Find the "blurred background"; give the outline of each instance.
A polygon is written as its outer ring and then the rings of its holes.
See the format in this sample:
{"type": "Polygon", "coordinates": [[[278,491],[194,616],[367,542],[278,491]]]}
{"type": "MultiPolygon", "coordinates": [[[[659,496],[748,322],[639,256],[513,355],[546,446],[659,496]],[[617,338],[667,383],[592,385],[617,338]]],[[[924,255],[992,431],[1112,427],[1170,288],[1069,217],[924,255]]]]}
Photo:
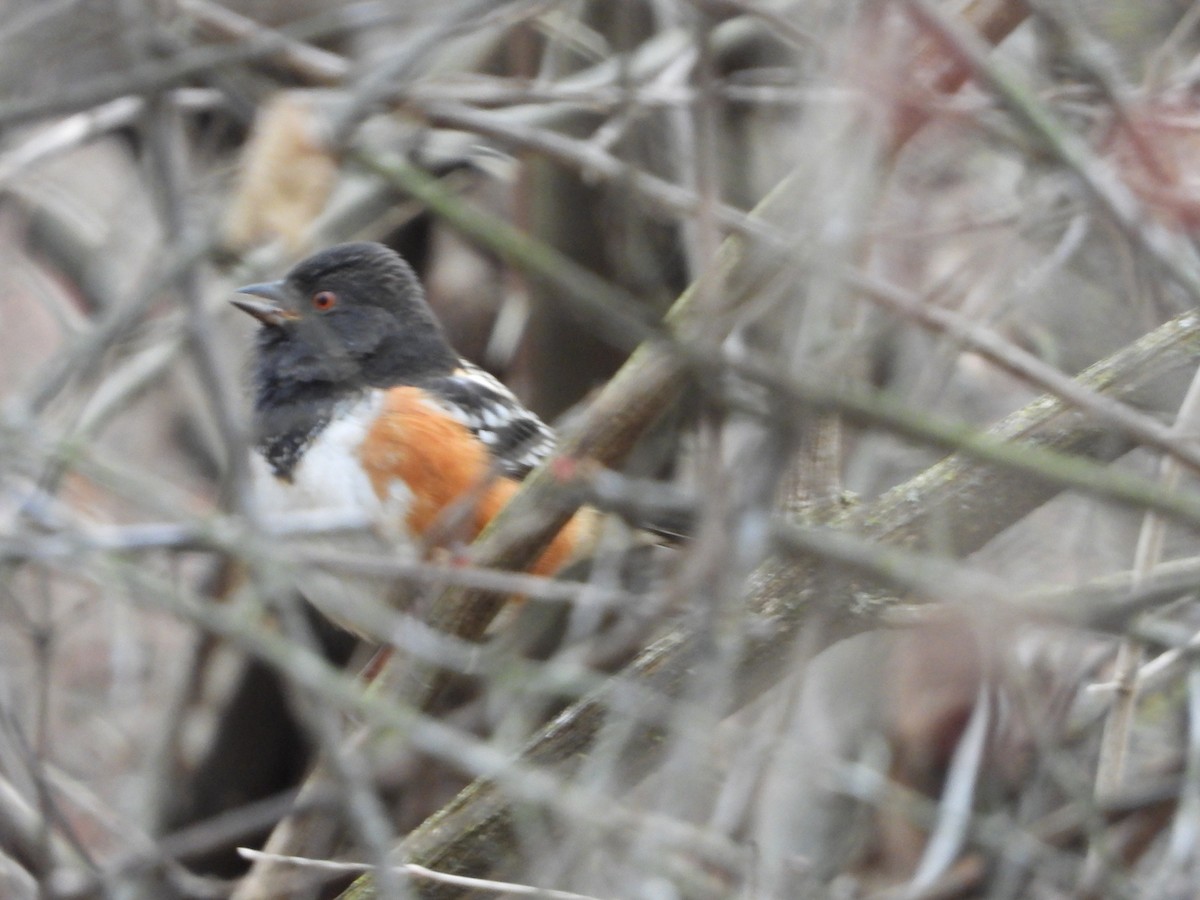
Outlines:
{"type": "MultiPolygon", "coordinates": [[[[597,898],[850,897],[1192,897],[1200,894],[1200,749],[1195,468],[1198,261],[1192,231],[1200,222],[1200,5],[1176,0],[448,0],[444,3],[190,0],[2,0],[0,10],[0,889],[2,897],[336,897],[360,871],[246,858],[239,846],[317,860],[403,864],[597,898]],[[521,612],[492,627],[486,652],[432,642],[424,652],[461,670],[436,705],[354,680],[371,654],[274,583],[298,558],[250,513],[247,366],[255,328],[228,303],[237,285],[280,277],[295,260],[332,242],[381,240],[413,262],[456,349],[498,376],[549,423],[615,433],[629,383],[601,394],[642,339],[672,334],[677,372],[629,405],[637,431],[579,476],[579,499],[616,511],[595,563],[556,588],[539,581],[521,612]],[[1046,392],[1072,407],[1043,422],[1049,399],[993,432],[1091,460],[1053,469],[1033,455],[971,452],[929,468],[1046,392]],[[279,828],[319,755],[335,761],[302,791],[303,840],[279,828]],[[1096,362],[1106,367],[1073,395],[1065,381],[1096,362]]],[[[384,896],[503,896],[506,890],[407,870],[360,888],[384,896]]],[[[433,551],[406,614],[415,621],[455,575],[433,551]]]]}

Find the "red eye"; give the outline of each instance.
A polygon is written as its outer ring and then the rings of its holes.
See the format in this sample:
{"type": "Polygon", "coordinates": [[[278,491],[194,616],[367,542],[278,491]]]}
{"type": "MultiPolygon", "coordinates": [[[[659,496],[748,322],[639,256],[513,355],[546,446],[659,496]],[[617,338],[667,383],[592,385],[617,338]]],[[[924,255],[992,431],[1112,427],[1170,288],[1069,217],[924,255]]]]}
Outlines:
{"type": "Polygon", "coordinates": [[[329,291],[322,291],[315,294],[312,299],[312,304],[315,309],[322,312],[330,310],[337,305],[338,299],[336,293],[329,291]]]}

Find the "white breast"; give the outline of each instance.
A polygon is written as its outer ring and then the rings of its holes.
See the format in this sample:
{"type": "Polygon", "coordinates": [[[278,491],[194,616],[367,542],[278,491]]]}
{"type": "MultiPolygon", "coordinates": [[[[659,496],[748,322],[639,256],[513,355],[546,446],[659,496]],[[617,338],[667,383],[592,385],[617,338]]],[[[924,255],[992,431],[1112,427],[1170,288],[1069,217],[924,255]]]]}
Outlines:
{"type": "MultiPolygon", "coordinates": [[[[372,526],[365,531],[289,539],[288,545],[303,560],[306,547],[326,553],[385,555],[392,559],[412,555],[413,543],[403,525],[409,499],[405,491],[392,489],[385,502],[380,500],[361,465],[360,450],[371,425],[383,403],[382,391],[374,391],[346,406],[340,407],[298,460],[289,482],[276,477],[261,454],[253,453],[252,468],[258,509],[269,517],[286,521],[289,514],[301,514],[319,519],[328,512],[331,522],[366,521],[372,526]]],[[[332,620],[363,635],[382,638],[375,626],[380,607],[387,608],[392,579],[355,574],[348,570],[323,570],[308,567],[295,577],[295,587],[332,620]]]]}
{"type": "Polygon", "coordinates": [[[371,424],[382,405],[382,392],[375,391],[335,411],[332,419],[304,452],[292,472],[291,481],[276,478],[262,454],[254,454],[253,469],[258,501],[262,510],[269,515],[281,515],[291,512],[346,514],[363,514],[375,522],[382,513],[382,507],[361,465],[360,450],[371,424]]]}

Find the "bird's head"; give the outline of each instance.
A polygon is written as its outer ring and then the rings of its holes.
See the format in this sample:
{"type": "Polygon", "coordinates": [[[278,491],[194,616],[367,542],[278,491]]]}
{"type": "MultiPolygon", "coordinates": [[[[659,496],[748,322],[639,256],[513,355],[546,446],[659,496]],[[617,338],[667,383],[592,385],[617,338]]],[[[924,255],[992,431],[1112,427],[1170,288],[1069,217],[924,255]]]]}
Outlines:
{"type": "Polygon", "coordinates": [[[453,370],[458,361],[429,307],[415,272],[397,253],[378,243],[358,242],[332,246],[299,262],[280,280],[241,287],[233,304],[262,323],[258,344],[257,372],[260,391],[291,393],[286,389],[351,390],[408,383],[453,370]]]}

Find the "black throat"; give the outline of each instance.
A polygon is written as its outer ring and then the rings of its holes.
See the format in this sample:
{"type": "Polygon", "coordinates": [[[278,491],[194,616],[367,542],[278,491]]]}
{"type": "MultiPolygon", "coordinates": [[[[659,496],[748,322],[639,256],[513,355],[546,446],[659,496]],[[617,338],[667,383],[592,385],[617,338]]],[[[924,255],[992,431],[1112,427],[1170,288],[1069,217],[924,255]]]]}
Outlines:
{"type": "Polygon", "coordinates": [[[288,390],[278,390],[283,386],[260,383],[256,404],[255,427],[255,445],[277,478],[290,482],[296,467],[307,450],[332,419],[338,406],[353,397],[351,392],[333,389],[332,385],[316,383],[290,386],[288,390]]]}
{"type": "Polygon", "coordinates": [[[459,361],[437,330],[407,336],[402,340],[384,338],[368,347],[340,348],[333,352],[329,346],[315,347],[299,335],[265,327],[260,335],[255,372],[255,445],[277,478],[290,482],[302,457],[340,409],[373,389],[416,384],[432,376],[452,373],[459,361]]]}

